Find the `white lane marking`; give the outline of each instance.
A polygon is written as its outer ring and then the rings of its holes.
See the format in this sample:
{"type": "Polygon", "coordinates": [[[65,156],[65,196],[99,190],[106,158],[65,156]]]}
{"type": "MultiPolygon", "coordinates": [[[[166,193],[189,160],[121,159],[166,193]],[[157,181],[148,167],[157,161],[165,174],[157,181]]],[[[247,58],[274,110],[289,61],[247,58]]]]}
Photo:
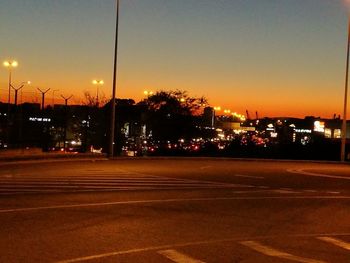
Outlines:
{"type": "Polygon", "coordinates": [[[265,186],[258,186],[258,188],[265,189],[269,189],[271,187],[265,186]]]}
{"type": "Polygon", "coordinates": [[[343,248],[347,250],[350,250],[350,243],[345,242],[341,240],[331,237],[325,236],[324,236],[322,237],[317,237],[318,239],[332,244],[339,247],[343,248]]]}
{"type": "Polygon", "coordinates": [[[266,179],[264,177],[258,176],[244,175],[240,174],[236,174],[233,176],[238,177],[248,178],[255,179],[266,179]]]}
{"type": "Polygon", "coordinates": [[[268,256],[280,258],[298,262],[307,263],[325,263],[325,261],[321,261],[302,257],[293,255],[273,248],[263,245],[261,243],[254,241],[243,241],[239,243],[251,249],[259,252],[263,254],[268,256]]]}
{"type": "Polygon", "coordinates": [[[198,260],[186,255],[175,250],[169,249],[170,250],[166,250],[158,251],[158,253],[164,256],[174,262],[179,263],[205,263],[204,261],[198,260]]]}
{"type": "Polygon", "coordinates": [[[350,180],[350,177],[338,176],[334,175],[322,174],[310,172],[303,171],[302,169],[288,169],[287,172],[291,173],[307,175],[311,176],[320,177],[336,179],[339,179],[350,180]]]}
{"type": "Polygon", "coordinates": [[[330,196],[268,196],[246,197],[229,197],[209,198],[169,199],[160,199],[128,201],[107,202],[103,203],[87,203],[83,204],[63,205],[52,206],[34,207],[19,208],[9,209],[4,209],[0,210],[0,214],[3,213],[23,212],[30,211],[34,211],[45,210],[58,209],[81,208],[95,207],[104,206],[131,205],[138,204],[166,203],[186,202],[217,201],[231,201],[238,200],[236,201],[245,200],[270,200],[287,199],[294,200],[305,199],[336,200],[349,200],[350,196],[335,196],[330,196]]]}
{"type": "MultiPolygon", "coordinates": [[[[101,254],[92,255],[88,256],[65,260],[56,262],[57,263],[68,263],[79,262],[97,259],[100,259],[108,257],[122,255],[152,251],[166,249],[170,249],[190,246],[203,245],[214,244],[218,243],[231,242],[238,242],[243,239],[239,237],[234,238],[217,239],[198,241],[183,243],[179,243],[157,246],[140,248],[121,251],[117,251],[101,254]]],[[[350,233],[319,233],[317,234],[298,234],[288,235],[285,237],[298,238],[325,236],[349,236],[350,233]]],[[[252,239],[260,239],[265,240],[271,238],[278,238],[281,236],[256,236],[252,239]]]]}
{"type": "Polygon", "coordinates": [[[316,190],[303,190],[303,192],[311,193],[315,193],[318,191],[316,190]]]}
{"type": "Polygon", "coordinates": [[[340,194],[340,192],[336,191],[326,191],[326,193],[331,194],[340,194]]]}
{"type": "MultiPolygon", "coordinates": [[[[199,241],[183,243],[170,244],[159,246],[140,248],[111,252],[107,253],[88,256],[59,261],[55,263],[68,263],[79,262],[109,257],[143,252],[150,251],[166,249],[170,249],[179,247],[183,247],[200,245],[204,245],[220,243],[229,242],[239,242],[243,238],[228,238],[224,239],[216,239],[199,241]]],[[[324,235],[333,236],[349,236],[350,233],[329,233],[327,234],[302,234],[288,235],[288,237],[315,237],[324,235]]],[[[257,236],[253,239],[263,239],[276,238],[281,236],[257,236]]],[[[315,261],[311,263],[316,263],[315,261]]]]}
{"type": "Polygon", "coordinates": [[[300,192],[288,190],[281,189],[277,189],[275,190],[271,190],[274,192],[282,194],[295,194],[300,193],[300,192]]]}

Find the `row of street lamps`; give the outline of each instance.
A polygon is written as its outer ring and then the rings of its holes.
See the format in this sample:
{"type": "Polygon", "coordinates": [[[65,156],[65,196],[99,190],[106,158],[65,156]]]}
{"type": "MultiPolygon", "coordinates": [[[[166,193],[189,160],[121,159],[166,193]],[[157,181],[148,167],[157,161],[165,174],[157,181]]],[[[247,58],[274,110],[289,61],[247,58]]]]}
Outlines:
{"type": "MultiPolygon", "coordinates": [[[[3,62],[3,65],[7,68],[8,68],[9,73],[8,84],[8,105],[10,105],[11,101],[11,89],[13,89],[15,93],[14,98],[14,104],[17,105],[18,99],[18,91],[19,91],[26,85],[30,85],[32,81],[27,81],[23,82],[17,87],[15,87],[12,83],[12,70],[17,67],[18,67],[19,63],[15,60],[7,60],[3,62]]],[[[92,84],[97,86],[96,99],[96,103],[98,107],[99,104],[99,86],[103,86],[104,82],[103,80],[96,80],[96,79],[92,81],[92,84]]],[[[44,106],[45,95],[50,89],[50,88],[44,91],[37,87],[38,91],[42,94],[42,104],[41,106],[43,110],[44,106]]],[[[54,104],[54,93],[60,90],[56,89],[54,90],[53,91],[53,100],[52,104],[54,104]]]]}

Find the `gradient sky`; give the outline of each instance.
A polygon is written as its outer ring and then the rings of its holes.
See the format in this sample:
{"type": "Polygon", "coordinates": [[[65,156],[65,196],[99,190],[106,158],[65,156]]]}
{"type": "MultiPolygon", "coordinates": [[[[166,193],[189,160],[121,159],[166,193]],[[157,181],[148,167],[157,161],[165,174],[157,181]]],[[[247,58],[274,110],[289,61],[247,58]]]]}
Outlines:
{"type": "MultiPolygon", "coordinates": [[[[137,101],[143,97],[143,90],[187,90],[191,95],[208,97],[211,106],[219,106],[243,113],[248,109],[253,113],[257,110],[261,116],[303,116],[308,115],[332,117],[333,113],[341,114],[343,105],[347,23],[347,11],[342,0],[121,0],[118,84],[117,97],[133,98],[137,101]]],[[[96,92],[90,81],[95,78],[104,79],[105,85],[101,88],[106,96],[110,96],[112,78],[115,18],[114,0],[0,0],[0,60],[13,58],[19,61],[19,67],[12,72],[15,85],[29,78],[34,84],[23,89],[24,100],[39,101],[39,94],[35,91],[37,87],[57,89],[55,100],[60,103],[59,95],[74,95],[73,103],[80,103],[84,91],[96,92]]],[[[7,71],[3,66],[0,70],[0,100],[7,100],[7,71]]],[[[47,97],[50,103],[52,96],[51,91],[47,97]]]]}

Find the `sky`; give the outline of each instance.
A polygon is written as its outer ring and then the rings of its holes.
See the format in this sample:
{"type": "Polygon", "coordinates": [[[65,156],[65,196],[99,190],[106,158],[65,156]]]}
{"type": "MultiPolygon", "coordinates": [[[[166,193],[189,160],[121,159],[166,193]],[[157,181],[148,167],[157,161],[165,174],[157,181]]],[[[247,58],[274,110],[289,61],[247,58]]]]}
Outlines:
{"type": "MultiPolygon", "coordinates": [[[[302,117],[309,115],[331,118],[334,113],[342,114],[343,108],[347,29],[347,9],[343,0],[121,0],[120,9],[117,98],[132,98],[138,101],[144,98],[143,91],[172,90],[186,90],[191,96],[205,96],[211,105],[242,113],[248,110],[253,114],[257,110],[260,116],[289,116],[302,117]]],[[[70,103],[81,103],[85,90],[95,95],[96,87],[91,84],[93,79],[103,79],[105,83],[100,90],[107,98],[111,96],[113,69],[115,23],[115,0],[0,0],[0,60],[16,59],[20,66],[12,71],[14,87],[24,81],[31,80],[33,85],[23,87],[21,101],[40,102],[38,88],[51,89],[47,95],[47,102],[63,103],[61,96],[75,95],[70,103]]],[[[7,101],[8,72],[5,67],[0,67],[0,100],[7,101]]]]}

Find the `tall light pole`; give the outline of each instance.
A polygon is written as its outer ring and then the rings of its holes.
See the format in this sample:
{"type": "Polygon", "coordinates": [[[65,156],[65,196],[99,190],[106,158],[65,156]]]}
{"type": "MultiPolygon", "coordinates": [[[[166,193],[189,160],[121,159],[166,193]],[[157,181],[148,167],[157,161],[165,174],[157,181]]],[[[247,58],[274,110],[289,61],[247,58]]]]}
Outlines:
{"type": "Polygon", "coordinates": [[[8,104],[10,104],[11,87],[12,75],[12,68],[14,68],[18,66],[18,62],[14,60],[6,60],[8,61],[4,61],[3,65],[8,68],[9,72],[8,94],[8,104]]]}
{"type": "Polygon", "coordinates": [[[99,86],[101,86],[105,83],[104,82],[103,80],[93,80],[92,82],[94,86],[95,84],[97,88],[96,95],[96,106],[99,107],[99,86]]]}
{"type": "Polygon", "coordinates": [[[15,88],[12,84],[10,85],[11,87],[15,92],[14,100],[14,104],[17,106],[18,91],[22,89],[23,88],[25,84],[29,84],[28,85],[32,83],[29,81],[25,81],[27,82],[22,82],[20,86],[17,88],[15,88]]]}
{"type": "Polygon", "coordinates": [[[39,88],[37,88],[40,92],[42,96],[42,104],[41,109],[44,110],[45,102],[45,94],[51,89],[49,88],[45,91],[43,91],[39,88]]]}
{"type": "Polygon", "coordinates": [[[349,63],[350,43],[350,15],[348,15],[348,31],[347,50],[346,65],[345,84],[344,106],[343,119],[342,127],[342,131],[341,136],[342,134],[341,145],[341,162],[345,162],[346,156],[346,143],[347,123],[347,105],[348,87],[349,67],[349,63]]]}
{"type": "Polygon", "coordinates": [[[110,127],[109,149],[109,150],[108,154],[111,159],[114,155],[114,146],[115,134],[114,136],[115,130],[115,100],[117,81],[117,71],[118,51],[118,39],[119,19],[119,13],[120,1],[116,0],[116,17],[115,38],[114,59],[114,63],[113,80],[112,97],[111,102],[111,106],[110,127]]]}
{"type": "Polygon", "coordinates": [[[66,146],[67,134],[67,130],[68,114],[68,103],[69,99],[70,99],[74,96],[72,95],[68,97],[64,97],[63,95],[60,96],[64,99],[65,103],[65,117],[64,134],[64,150],[66,153],[66,146]]]}

